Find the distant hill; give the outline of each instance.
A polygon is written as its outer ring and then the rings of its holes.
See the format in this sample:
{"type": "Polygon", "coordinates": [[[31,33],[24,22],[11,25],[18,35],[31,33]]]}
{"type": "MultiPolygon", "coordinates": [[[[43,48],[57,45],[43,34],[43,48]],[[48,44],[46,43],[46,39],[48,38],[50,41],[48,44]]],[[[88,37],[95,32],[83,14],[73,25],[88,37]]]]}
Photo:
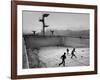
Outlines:
{"type": "MultiPolygon", "coordinates": [[[[76,37],[80,37],[89,38],[89,30],[79,30],[75,31],[71,30],[54,30],[54,35],[59,36],[65,36],[76,37]]],[[[50,31],[51,30],[48,30],[44,33],[47,35],[52,35],[50,31]]],[[[40,35],[43,33],[38,33],[40,35]]]]}

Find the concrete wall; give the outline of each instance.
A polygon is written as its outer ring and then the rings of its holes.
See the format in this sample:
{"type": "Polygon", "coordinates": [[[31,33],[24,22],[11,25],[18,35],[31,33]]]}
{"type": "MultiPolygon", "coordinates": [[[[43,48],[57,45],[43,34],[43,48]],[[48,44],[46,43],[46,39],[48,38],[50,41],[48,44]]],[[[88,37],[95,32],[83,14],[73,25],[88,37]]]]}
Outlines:
{"type": "Polygon", "coordinates": [[[25,42],[27,46],[26,48],[36,48],[48,46],[55,46],[59,44],[60,38],[56,37],[39,37],[27,36],[28,37],[23,37],[25,38],[25,42]]]}
{"type": "Polygon", "coordinates": [[[39,37],[29,36],[24,36],[25,41],[26,45],[26,47],[27,49],[32,48],[37,48],[51,46],[60,46],[73,47],[89,47],[89,39],[81,39],[79,38],[65,37],[58,36],[54,37],[56,36],[49,37],[51,36],[47,37],[44,37],[40,36],[42,37],[37,36],[39,37]]]}
{"type": "Polygon", "coordinates": [[[23,48],[23,54],[22,52],[23,58],[21,59],[23,59],[22,63],[23,61],[23,67],[24,69],[29,68],[29,64],[27,52],[25,42],[23,37],[23,46],[22,44],[23,48]]]}
{"type": "Polygon", "coordinates": [[[85,47],[89,47],[89,39],[80,38],[82,39],[78,38],[66,37],[64,40],[64,46],[73,47],[80,47],[78,48],[85,47]]]}

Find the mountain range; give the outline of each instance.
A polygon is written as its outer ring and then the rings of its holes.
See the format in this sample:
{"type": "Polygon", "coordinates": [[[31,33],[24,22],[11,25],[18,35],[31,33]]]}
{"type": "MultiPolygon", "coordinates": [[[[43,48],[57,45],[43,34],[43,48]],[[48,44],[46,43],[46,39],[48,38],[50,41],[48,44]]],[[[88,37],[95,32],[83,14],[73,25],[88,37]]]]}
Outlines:
{"type": "MultiPolygon", "coordinates": [[[[53,35],[58,36],[65,36],[76,37],[80,37],[89,38],[89,30],[79,30],[75,31],[71,30],[54,30],[53,35]]],[[[50,30],[46,30],[45,35],[49,35],[47,36],[52,35],[52,34],[50,30]]],[[[41,32],[37,34],[41,35],[43,33],[41,32]]]]}

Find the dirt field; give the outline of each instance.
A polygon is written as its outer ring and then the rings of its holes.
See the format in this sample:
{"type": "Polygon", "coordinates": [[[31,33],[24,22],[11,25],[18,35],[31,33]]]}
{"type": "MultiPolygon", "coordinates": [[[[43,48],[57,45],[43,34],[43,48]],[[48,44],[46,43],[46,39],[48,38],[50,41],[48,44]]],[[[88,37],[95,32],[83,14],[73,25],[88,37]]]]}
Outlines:
{"type": "MultiPolygon", "coordinates": [[[[39,52],[39,59],[46,64],[46,67],[59,67],[59,62],[60,64],[62,60],[61,59],[60,60],[61,54],[62,56],[65,51],[67,54],[66,49],[68,47],[43,47],[45,48],[41,48],[39,52]]],[[[89,48],[76,48],[76,52],[75,53],[77,57],[78,58],[73,57],[71,60],[71,54],[72,48],[69,48],[70,51],[68,55],[66,54],[65,66],[67,67],[72,66],[70,67],[75,66],[89,66],[89,48]]],[[[63,66],[62,64],[61,67],[63,66]]]]}
{"type": "Polygon", "coordinates": [[[23,65],[24,67],[22,68],[27,68],[25,67],[26,65],[27,62],[29,65],[29,68],[36,68],[51,67],[63,67],[63,65],[59,66],[59,62],[60,64],[62,60],[60,59],[61,55],[63,55],[65,51],[67,54],[66,49],[69,48],[69,53],[67,56],[66,54],[65,67],[80,66],[89,66],[89,54],[90,56],[89,51],[89,39],[85,39],[73,38],[66,38],[64,42],[65,45],[66,43],[66,46],[59,46],[55,45],[56,39],[52,38],[50,38],[52,40],[49,40],[49,38],[44,39],[41,40],[40,38],[40,40],[36,39],[36,40],[34,39],[33,41],[33,38],[29,38],[28,40],[27,38],[26,44],[23,44],[28,48],[25,50],[23,50],[23,54],[24,56],[23,61],[23,65]],[[73,48],[77,48],[76,49],[75,55],[77,56],[77,58],[73,57],[71,60],[71,52],[73,48]],[[45,46],[46,47],[40,47],[41,44],[45,46]],[[28,59],[26,63],[26,60],[25,59],[28,59]],[[25,57],[27,54],[27,58],[25,57]],[[50,43],[50,47],[49,45],[50,43]],[[38,48],[37,46],[38,44],[38,48]],[[36,50],[35,48],[36,46],[36,50]]]}

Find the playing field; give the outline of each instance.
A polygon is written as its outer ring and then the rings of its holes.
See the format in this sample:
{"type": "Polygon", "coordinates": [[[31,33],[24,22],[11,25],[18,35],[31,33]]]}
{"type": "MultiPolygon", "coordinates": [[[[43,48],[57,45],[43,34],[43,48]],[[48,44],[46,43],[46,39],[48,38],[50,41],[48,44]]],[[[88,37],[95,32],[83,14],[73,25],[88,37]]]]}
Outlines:
{"type": "MultiPolygon", "coordinates": [[[[67,53],[66,49],[68,48],[66,47],[44,47],[39,50],[39,54],[37,55],[39,55],[39,59],[46,64],[46,67],[59,67],[59,63],[61,63],[61,61],[62,61],[60,57],[61,57],[61,54],[62,56],[65,51],[67,53]]],[[[66,54],[65,66],[67,67],[72,66],[89,66],[89,48],[76,48],[76,50],[75,54],[77,57],[78,58],[73,57],[71,60],[71,54],[72,48],[69,48],[69,54],[66,54]]],[[[63,66],[62,64],[61,66],[63,66]]]]}
{"type": "Polygon", "coordinates": [[[65,46],[56,46],[56,41],[58,44],[57,40],[59,39],[55,39],[58,37],[54,37],[52,38],[48,37],[44,39],[45,38],[41,38],[37,39],[39,38],[34,39],[33,37],[28,37],[30,38],[26,38],[26,45],[23,43],[26,47],[27,48],[23,48],[23,67],[24,65],[23,69],[24,68],[29,65],[29,68],[41,68],[48,67],[46,68],[51,67],[63,67],[63,65],[59,66],[59,62],[60,63],[62,62],[61,57],[64,53],[65,52],[67,53],[66,49],[68,48],[69,50],[69,54],[67,55],[66,53],[65,67],[80,66],[89,66],[90,61],[89,63],[90,56],[89,58],[90,54],[89,49],[89,39],[85,39],[73,38],[65,38],[65,40],[68,40],[63,43],[67,45],[65,46]],[[74,47],[76,50],[75,54],[77,57],[78,58],[73,57],[71,60],[71,52],[73,49],[74,47]],[[42,44],[42,48],[41,46],[42,44]]]}

